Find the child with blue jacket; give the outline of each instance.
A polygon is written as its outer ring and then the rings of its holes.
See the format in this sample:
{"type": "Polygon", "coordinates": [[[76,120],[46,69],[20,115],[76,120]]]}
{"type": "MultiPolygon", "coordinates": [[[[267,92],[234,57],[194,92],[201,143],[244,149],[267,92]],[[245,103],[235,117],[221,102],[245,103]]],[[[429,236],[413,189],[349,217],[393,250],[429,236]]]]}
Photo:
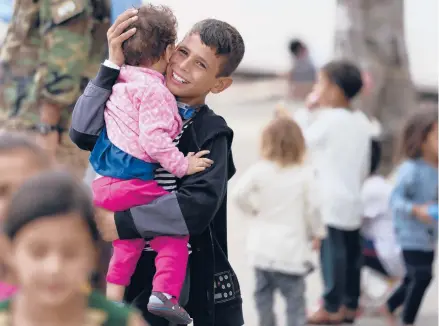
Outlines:
{"type": "Polygon", "coordinates": [[[404,325],[413,325],[414,323],[425,293],[432,279],[432,273],[435,250],[437,243],[437,224],[429,209],[433,205],[437,205],[438,199],[438,115],[437,111],[416,114],[409,120],[403,132],[402,143],[402,153],[403,161],[398,170],[396,183],[390,201],[395,227],[396,237],[401,247],[406,270],[406,274],[400,286],[388,300],[384,310],[390,325],[395,325],[396,321],[393,313],[399,306],[403,306],[402,321],[404,325]]]}

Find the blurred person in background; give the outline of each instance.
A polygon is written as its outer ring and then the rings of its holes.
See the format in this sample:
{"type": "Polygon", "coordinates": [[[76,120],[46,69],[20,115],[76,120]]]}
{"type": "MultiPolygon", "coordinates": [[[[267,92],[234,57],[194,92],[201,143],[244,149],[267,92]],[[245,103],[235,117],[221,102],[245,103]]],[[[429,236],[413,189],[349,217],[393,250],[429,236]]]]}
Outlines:
{"type": "Polygon", "coordinates": [[[114,304],[98,293],[85,290],[83,286],[88,280],[95,269],[100,239],[94,216],[94,210],[88,191],[77,179],[67,173],[50,171],[42,173],[27,180],[12,197],[6,212],[6,218],[4,222],[4,233],[9,238],[10,265],[16,276],[20,288],[13,297],[0,303],[0,316],[2,323],[10,326],[35,325],[56,325],[77,326],[81,325],[134,326],[147,326],[138,313],[126,306],[114,304]]]}
{"type": "MultiPolygon", "coordinates": [[[[21,184],[28,179],[40,173],[53,168],[53,163],[48,157],[44,150],[28,137],[22,134],[14,133],[1,133],[0,139],[0,219],[4,219],[5,210],[9,203],[11,197],[21,184]]],[[[5,264],[8,255],[7,250],[1,247],[0,266],[0,299],[4,299],[15,291],[15,281],[14,276],[5,264]]],[[[92,276],[91,280],[92,286],[101,290],[105,289],[105,277],[108,265],[108,259],[105,253],[107,248],[105,242],[101,241],[99,245],[100,249],[99,264],[98,269],[92,276]]],[[[3,244],[1,237],[0,239],[0,245],[3,244]]]]}
{"type": "Polygon", "coordinates": [[[305,277],[313,268],[311,261],[311,247],[315,250],[319,250],[321,240],[326,236],[326,230],[321,218],[318,191],[314,169],[305,159],[306,151],[304,138],[299,126],[289,117],[280,117],[273,120],[263,131],[260,150],[262,159],[253,165],[239,180],[232,193],[232,197],[240,209],[251,221],[250,232],[247,239],[247,251],[256,276],[256,288],[254,296],[259,317],[259,326],[276,326],[276,318],[273,310],[275,290],[279,290],[286,301],[286,318],[288,326],[306,326],[305,277]]]}
{"type": "Polygon", "coordinates": [[[105,58],[107,51],[105,34],[109,26],[110,9],[108,0],[62,0],[58,1],[40,0],[15,0],[13,14],[0,53],[0,128],[11,130],[18,130],[32,133],[38,140],[39,144],[47,150],[50,156],[65,164],[82,178],[87,162],[88,152],[81,153],[71,142],[66,132],[69,124],[74,103],[84,88],[89,78],[93,77],[99,68],[99,64],[105,58]]]}
{"type": "MultiPolygon", "coordinates": [[[[52,164],[43,150],[33,141],[23,135],[8,133],[4,133],[0,135],[0,223],[2,227],[5,216],[5,212],[12,196],[22,183],[33,176],[51,168],[52,164]]],[[[0,267],[0,300],[4,300],[16,292],[16,280],[12,271],[8,268],[7,261],[9,258],[9,248],[5,246],[3,235],[0,238],[0,267]]]]}
{"type": "Polygon", "coordinates": [[[309,54],[307,46],[300,40],[294,39],[289,42],[289,51],[293,62],[291,71],[287,74],[288,84],[288,91],[289,97],[295,100],[303,101],[310,92],[315,81],[316,77],[316,68],[309,54]]]}
{"type": "Polygon", "coordinates": [[[390,200],[397,241],[402,250],[406,273],[401,284],[388,300],[382,310],[391,326],[397,325],[394,311],[403,305],[402,320],[403,325],[414,325],[420,307],[426,291],[433,277],[433,266],[438,237],[438,222],[429,214],[429,205],[438,203],[438,112],[434,110],[414,114],[408,121],[403,130],[401,146],[401,157],[402,161],[396,173],[396,182],[390,200]]]}
{"type": "Polygon", "coordinates": [[[315,109],[310,110],[307,123],[303,129],[310,160],[316,169],[322,201],[321,206],[322,217],[327,227],[327,237],[322,241],[321,252],[321,262],[324,285],[323,300],[325,304],[309,317],[308,324],[354,323],[360,292],[360,277],[362,252],[360,235],[361,219],[361,187],[369,172],[370,148],[372,132],[371,123],[363,113],[353,107],[352,102],[361,90],[363,85],[360,70],[353,64],[346,61],[331,61],[320,69],[313,91],[316,103],[315,109]]]}
{"type": "MultiPolygon", "coordinates": [[[[387,288],[383,294],[388,294],[393,288],[395,283],[401,279],[404,275],[405,270],[402,258],[401,249],[396,240],[390,205],[390,198],[393,187],[391,183],[384,177],[377,173],[381,158],[381,147],[380,142],[375,139],[372,142],[370,169],[370,175],[364,182],[361,193],[363,209],[363,224],[361,230],[362,237],[364,238],[363,255],[363,266],[372,270],[386,281],[387,288]]],[[[373,299],[373,295],[368,295],[375,290],[367,286],[374,286],[366,282],[362,282],[363,294],[366,294],[365,299],[373,299]]]]}

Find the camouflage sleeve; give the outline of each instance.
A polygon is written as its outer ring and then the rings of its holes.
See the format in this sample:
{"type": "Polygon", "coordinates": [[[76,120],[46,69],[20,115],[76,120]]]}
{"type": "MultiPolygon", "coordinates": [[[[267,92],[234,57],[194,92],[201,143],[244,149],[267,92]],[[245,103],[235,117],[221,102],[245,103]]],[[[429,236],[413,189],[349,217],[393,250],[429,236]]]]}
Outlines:
{"type": "Polygon", "coordinates": [[[41,0],[40,15],[40,32],[42,40],[39,56],[39,65],[36,72],[35,79],[38,94],[40,101],[46,101],[58,105],[63,108],[70,106],[76,101],[80,94],[81,77],[88,60],[91,44],[92,13],[89,0],[41,0]]]}

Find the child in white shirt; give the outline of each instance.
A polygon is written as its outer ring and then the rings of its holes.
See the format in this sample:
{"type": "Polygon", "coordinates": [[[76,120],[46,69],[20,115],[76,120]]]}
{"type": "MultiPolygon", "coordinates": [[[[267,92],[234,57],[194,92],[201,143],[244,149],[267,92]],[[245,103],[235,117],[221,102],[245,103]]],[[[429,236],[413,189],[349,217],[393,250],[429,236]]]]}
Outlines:
{"type": "Polygon", "coordinates": [[[238,182],[232,196],[240,209],[252,219],[248,237],[248,255],[256,273],[256,286],[255,297],[260,326],[275,326],[275,319],[273,308],[273,294],[276,289],[280,290],[287,303],[287,325],[302,326],[306,324],[305,303],[305,284],[304,277],[312,267],[310,260],[311,252],[310,240],[313,240],[314,250],[319,248],[321,239],[325,236],[325,228],[320,218],[318,190],[315,185],[315,176],[313,168],[305,162],[305,142],[299,126],[291,119],[283,117],[274,120],[266,127],[262,135],[261,153],[262,159],[250,168],[238,182]]]}
{"type": "Polygon", "coordinates": [[[360,232],[362,218],[361,193],[362,185],[369,173],[369,164],[371,141],[371,123],[363,113],[352,108],[351,101],[360,91],[363,84],[360,70],[354,65],[345,61],[331,61],[319,71],[317,80],[312,93],[314,108],[309,112],[306,123],[301,123],[310,157],[319,177],[319,187],[322,198],[322,217],[329,233],[322,243],[321,254],[321,263],[325,289],[322,297],[324,305],[307,319],[309,324],[331,324],[344,322],[349,324],[354,322],[360,294],[360,278],[362,250],[360,232]]]}
{"type": "Polygon", "coordinates": [[[381,175],[376,174],[379,165],[381,154],[381,148],[379,142],[374,141],[372,146],[371,165],[371,173],[364,183],[362,190],[363,219],[363,224],[361,232],[365,240],[366,245],[363,252],[364,258],[364,265],[372,269],[390,279],[397,279],[403,277],[405,271],[401,254],[401,249],[396,240],[390,205],[390,198],[393,188],[392,184],[381,175]]]}

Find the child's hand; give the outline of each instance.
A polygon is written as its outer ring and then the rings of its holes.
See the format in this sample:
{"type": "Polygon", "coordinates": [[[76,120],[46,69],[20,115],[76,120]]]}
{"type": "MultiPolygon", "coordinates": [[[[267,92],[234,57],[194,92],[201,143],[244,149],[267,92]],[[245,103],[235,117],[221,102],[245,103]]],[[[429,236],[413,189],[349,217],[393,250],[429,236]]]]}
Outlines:
{"type": "Polygon", "coordinates": [[[321,239],[319,238],[314,238],[312,241],[312,250],[317,251],[319,251],[321,246],[321,239]]]}
{"type": "Polygon", "coordinates": [[[310,110],[318,108],[319,104],[319,95],[314,91],[312,91],[306,98],[305,102],[305,106],[310,110]]]}
{"type": "Polygon", "coordinates": [[[207,158],[202,157],[210,153],[210,151],[206,150],[204,150],[197,153],[196,154],[192,152],[188,153],[187,157],[189,161],[188,170],[186,174],[189,175],[204,171],[205,169],[210,167],[213,163],[213,161],[207,158]]]}
{"type": "Polygon", "coordinates": [[[427,224],[431,224],[433,222],[433,218],[430,215],[428,211],[428,205],[414,205],[412,211],[414,216],[422,222],[427,224]]]}

